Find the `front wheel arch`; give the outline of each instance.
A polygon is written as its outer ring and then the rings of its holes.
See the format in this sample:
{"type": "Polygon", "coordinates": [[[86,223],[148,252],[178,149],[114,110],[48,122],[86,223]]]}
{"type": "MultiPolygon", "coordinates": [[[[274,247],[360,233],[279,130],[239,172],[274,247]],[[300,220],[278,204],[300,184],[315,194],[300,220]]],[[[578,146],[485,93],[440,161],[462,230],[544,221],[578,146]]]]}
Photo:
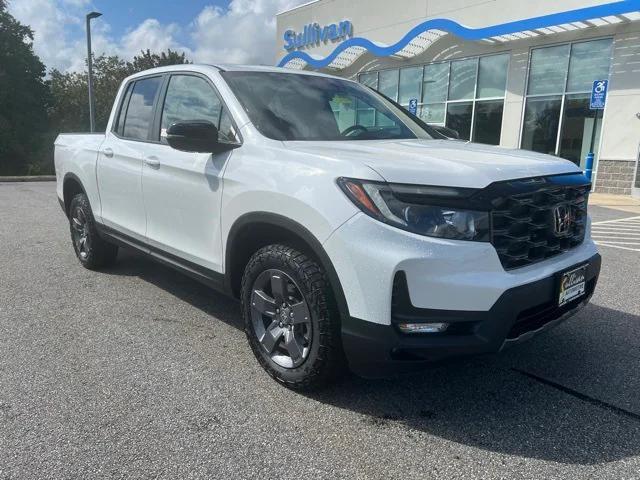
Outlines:
{"type": "Polygon", "coordinates": [[[338,276],[331,260],[317,238],[304,226],[286,217],[276,214],[265,212],[254,212],[239,217],[233,225],[227,238],[225,254],[225,265],[227,288],[235,297],[239,298],[241,281],[244,269],[252,255],[262,247],[276,243],[284,243],[295,247],[310,255],[320,263],[326,272],[336,304],[341,318],[349,318],[348,305],[338,276]]]}

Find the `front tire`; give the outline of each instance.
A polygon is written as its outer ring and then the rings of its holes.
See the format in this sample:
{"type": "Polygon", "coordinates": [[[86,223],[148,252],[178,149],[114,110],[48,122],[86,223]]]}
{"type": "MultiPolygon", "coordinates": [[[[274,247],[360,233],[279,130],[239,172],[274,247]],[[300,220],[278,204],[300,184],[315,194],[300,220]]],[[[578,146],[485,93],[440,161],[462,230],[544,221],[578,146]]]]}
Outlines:
{"type": "Polygon", "coordinates": [[[98,233],[95,222],[87,196],[83,192],[73,197],[70,204],[69,213],[70,230],[72,241],[77,258],[84,267],[88,269],[93,270],[108,266],[115,263],[118,251],[118,247],[103,240],[98,233]]]}
{"type": "Polygon", "coordinates": [[[241,296],[246,335],[253,352],[261,366],[275,379],[292,389],[307,390],[319,388],[337,380],[346,368],[341,344],[339,316],[333,302],[331,290],[323,268],[313,259],[292,247],[281,245],[270,245],[259,250],[251,258],[246,267],[242,281],[241,296]]]}

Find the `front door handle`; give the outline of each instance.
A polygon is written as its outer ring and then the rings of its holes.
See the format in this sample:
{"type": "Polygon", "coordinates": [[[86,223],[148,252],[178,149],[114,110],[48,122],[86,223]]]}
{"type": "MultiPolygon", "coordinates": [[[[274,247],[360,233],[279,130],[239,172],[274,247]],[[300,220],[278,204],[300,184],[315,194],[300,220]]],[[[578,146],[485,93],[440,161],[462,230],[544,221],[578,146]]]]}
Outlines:
{"type": "Polygon", "coordinates": [[[103,150],[103,154],[108,158],[112,158],[114,154],[114,153],[112,149],[107,147],[103,150]]]}
{"type": "Polygon", "coordinates": [[[157,168],[160,166],[160,162],[158,158],[154,156],[150,156],[143,159],[144,163],[148,166],[153,168],[157,168]]]}

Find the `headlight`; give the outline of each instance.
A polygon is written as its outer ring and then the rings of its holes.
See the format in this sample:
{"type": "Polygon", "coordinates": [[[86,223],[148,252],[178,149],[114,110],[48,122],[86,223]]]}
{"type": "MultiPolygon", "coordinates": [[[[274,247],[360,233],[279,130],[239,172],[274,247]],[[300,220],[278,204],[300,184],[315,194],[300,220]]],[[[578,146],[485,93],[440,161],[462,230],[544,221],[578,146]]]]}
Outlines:
{"type": "Polygon", "coordinates": [[[448,204],[459,205],[476,190],[470,189],[393,184],[344,178],[339,178],[338,184],[353,203],[365,213],[380,221],[411,232],[432,237],[461,240],[489,241],[489,213],[484,211],[476,211],[456,206],[443,206],[448,204]]]}

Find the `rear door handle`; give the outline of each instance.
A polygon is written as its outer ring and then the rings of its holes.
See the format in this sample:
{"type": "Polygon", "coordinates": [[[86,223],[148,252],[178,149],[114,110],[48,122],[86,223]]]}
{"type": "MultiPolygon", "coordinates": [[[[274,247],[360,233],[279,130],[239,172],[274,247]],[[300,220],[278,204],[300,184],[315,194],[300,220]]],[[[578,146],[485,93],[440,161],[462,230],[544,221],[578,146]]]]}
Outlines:
{"type": "Polygon", "coordinates": [[[114,154],[114,153],[112,149],[107,147],[103,150],[103,154],[108,158],[112,158],[114,154]]]}
{"type": "Polygon", "coordinates": [[[144,163],[148,166],[153,168],[157,168],[160,166],[160,162],[158,158],[154,156],[150,156],[143,159],[144,163]]]}

